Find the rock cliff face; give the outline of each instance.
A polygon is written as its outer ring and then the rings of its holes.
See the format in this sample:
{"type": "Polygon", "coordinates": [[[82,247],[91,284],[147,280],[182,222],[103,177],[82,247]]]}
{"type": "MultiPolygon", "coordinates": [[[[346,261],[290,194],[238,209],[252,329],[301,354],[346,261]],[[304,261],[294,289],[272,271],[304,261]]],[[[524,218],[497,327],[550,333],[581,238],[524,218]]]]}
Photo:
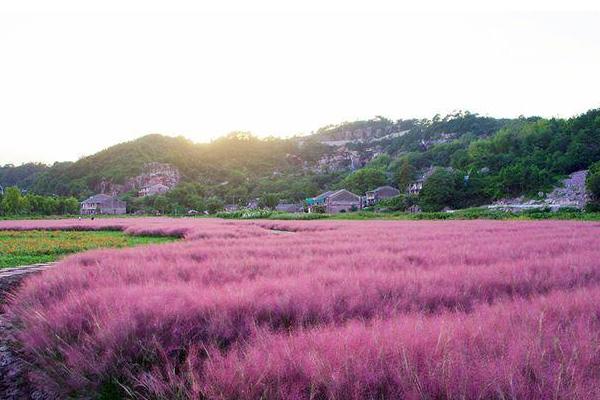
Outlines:
{"type": "Polygon", "coordinates": [[[571,174],[567,179],[563,180],[562,186],[555,188],[546,198],[546,203],[552,207],[571,207],[580,209],[584,208],[588,200],[589,200],[585,185],[587,173],[587,170],[582,170],[571,174]]]}
{"type": "Polygon", "coordinates": [[[583,209],[589,200],[585,185],[587,170],[581,170],[571,174],[541,200],[532,200],[526,201],[522,196],[515,199],[506,199],[498,201],[487,207],[507,211],[518,211],[530,209],[549,208],[552,210],[557,210],[563,208],[570,208],[583,209]]]}
{"type": "Polygon", "coordinates": [[[128,180],[124,186],[125,191],[134,190],[138,190],[144,187],[157,184],[161,184],[172,188],[176,186],[182,178],[178,169],[178,168],[170,164],[153,162],[144,165],[141,174],[128,180]]]}
{"type": "Polygon", "coordinates": [[[124,184],[115,184],[109,181],[103,180],[97,189],[98,192],[115,196],[131,191],[137,191],[144,187],[153,185],[160,184],[173,188],[181,181],[181,175],[179,169],[171,164],[165,163],[151,162],[144,165],[140,174],[127,180],[124,184]]]}

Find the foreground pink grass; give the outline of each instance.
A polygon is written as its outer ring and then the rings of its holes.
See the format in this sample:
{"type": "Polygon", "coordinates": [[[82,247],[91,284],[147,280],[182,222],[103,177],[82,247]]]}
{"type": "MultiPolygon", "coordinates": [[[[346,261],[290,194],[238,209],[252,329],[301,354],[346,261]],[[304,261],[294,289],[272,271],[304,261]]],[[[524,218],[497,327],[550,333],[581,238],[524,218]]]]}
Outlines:
{"type": "MultiPolygon", "coordinates": [[[[97,220],[92,229],[118,228],[132,234],[177,234],[187,241],[141,249],[95,251],[66,258],[56,269],[28,281],[15,297],[9,309],[27,360],[34,366],[33,380],[58,396],[80,396],[114,385],[147,398],[450,398],[589,398],[599,394],[600,376],[587,370],[600,361],[598,330],[600,290],[600,224],[568,222],[502,222],[480,221],[432,222],[297,222],[145,219],[97,220]],[[274,235],[273,230],[294,232],[274,235]],[[567,348],[569,338],[576,341],[567,348]]],[[[0,229],[90,229],[89,221],[0,221],[0,229]]]]}

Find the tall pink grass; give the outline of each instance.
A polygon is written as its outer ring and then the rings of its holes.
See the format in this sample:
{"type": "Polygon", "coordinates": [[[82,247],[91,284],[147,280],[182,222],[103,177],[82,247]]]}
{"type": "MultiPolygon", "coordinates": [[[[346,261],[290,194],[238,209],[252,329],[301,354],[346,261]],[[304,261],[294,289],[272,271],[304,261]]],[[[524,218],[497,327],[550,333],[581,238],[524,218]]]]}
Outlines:
{"type": "MultiPolygon", "coordinates": [[[[94,229],[117,226],[130,234],[174,234],[187,238],[184,242],[121,250],[97,250],[69,257],[52,270],[27,281],[8,307],[26,358],[34,367],[33,379],[45,389],[63,396],[94,392],[111,383],[148,398],[408,398],[580,398],[597,393],[600,375],[578,374],[600,361],[597,336],[600,293],[600,224],[571,222],[503,222],[481,221],[430,222],[233,221],[159,218],[147,219],[97,220],[94,229]],[[568,338],[577,340],[566,348],[568,338]],[[559,360],[557,351],[569,359],[559,360]]],[[[87,229],[89,221],[0,222],[0,229],[87,229]]]]}

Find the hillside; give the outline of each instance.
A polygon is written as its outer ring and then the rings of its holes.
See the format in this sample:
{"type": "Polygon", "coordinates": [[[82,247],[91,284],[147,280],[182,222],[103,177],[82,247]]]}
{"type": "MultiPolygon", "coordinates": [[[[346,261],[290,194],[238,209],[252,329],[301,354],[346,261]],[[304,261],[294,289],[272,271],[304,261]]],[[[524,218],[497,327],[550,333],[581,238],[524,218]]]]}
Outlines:
{"type": "Polygon", "coordinates": [[[591,163],[600,160],[600,110],[594,110],[570,119],[545,119],[536,117],[511,119],[498,119],[465,112],[419,120],[414,119],[393,121],[382,117],[327,126],[310,135],[286,139],[259,139],[248,133],[236,132],[207,144],[197,144],[181,137],[174,138],[156,134],[119,144],[77,161],[46,166],[39,164],[0,167],[0,186],[16,185],[39,194],[73,195],[80,198],[101,191],[132,197],[143,179],[147,163],[162,163],[175,171],[189,196],[202,199],[213,198],[225,203],[243,203],[252,198],[272,194],[281,199],[296,201],[315,194],[321,190],[345,186],[354,190],[363,190],[382,182],[401,187],[431,171],[433,167],[445,167],[457,191],[462,192],[461,198],[448,199],[448,206],[457,207],[480,204],[501,198],[547,191],[560,179],[573,172],[587,168],[591,163]],[[362,179],[365,169],[378,178],[371,181],[362,179]]]}

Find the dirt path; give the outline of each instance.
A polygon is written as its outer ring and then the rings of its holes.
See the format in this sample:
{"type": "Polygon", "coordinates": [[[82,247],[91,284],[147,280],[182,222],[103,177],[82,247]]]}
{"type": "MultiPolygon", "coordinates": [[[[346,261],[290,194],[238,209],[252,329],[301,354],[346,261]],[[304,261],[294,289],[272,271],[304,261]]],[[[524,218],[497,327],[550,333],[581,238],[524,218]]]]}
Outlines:
{"type": "Polygon", "coordinates": [[[27,276],[44,271],[45,269],[53,267],[54,263],[48,264],[39,264],[27,266],[0,270],[0,399],[7,400],[35,399],[37,400],[48,399],[48,397],[42,393],[32,390],[27,380],[25,366],[16,354],[14,350],[14,344],[11,339],[12,337],[12,327],[4,317],[4,313],[3,306],[9,293],[17,288],[27,276]]]}

